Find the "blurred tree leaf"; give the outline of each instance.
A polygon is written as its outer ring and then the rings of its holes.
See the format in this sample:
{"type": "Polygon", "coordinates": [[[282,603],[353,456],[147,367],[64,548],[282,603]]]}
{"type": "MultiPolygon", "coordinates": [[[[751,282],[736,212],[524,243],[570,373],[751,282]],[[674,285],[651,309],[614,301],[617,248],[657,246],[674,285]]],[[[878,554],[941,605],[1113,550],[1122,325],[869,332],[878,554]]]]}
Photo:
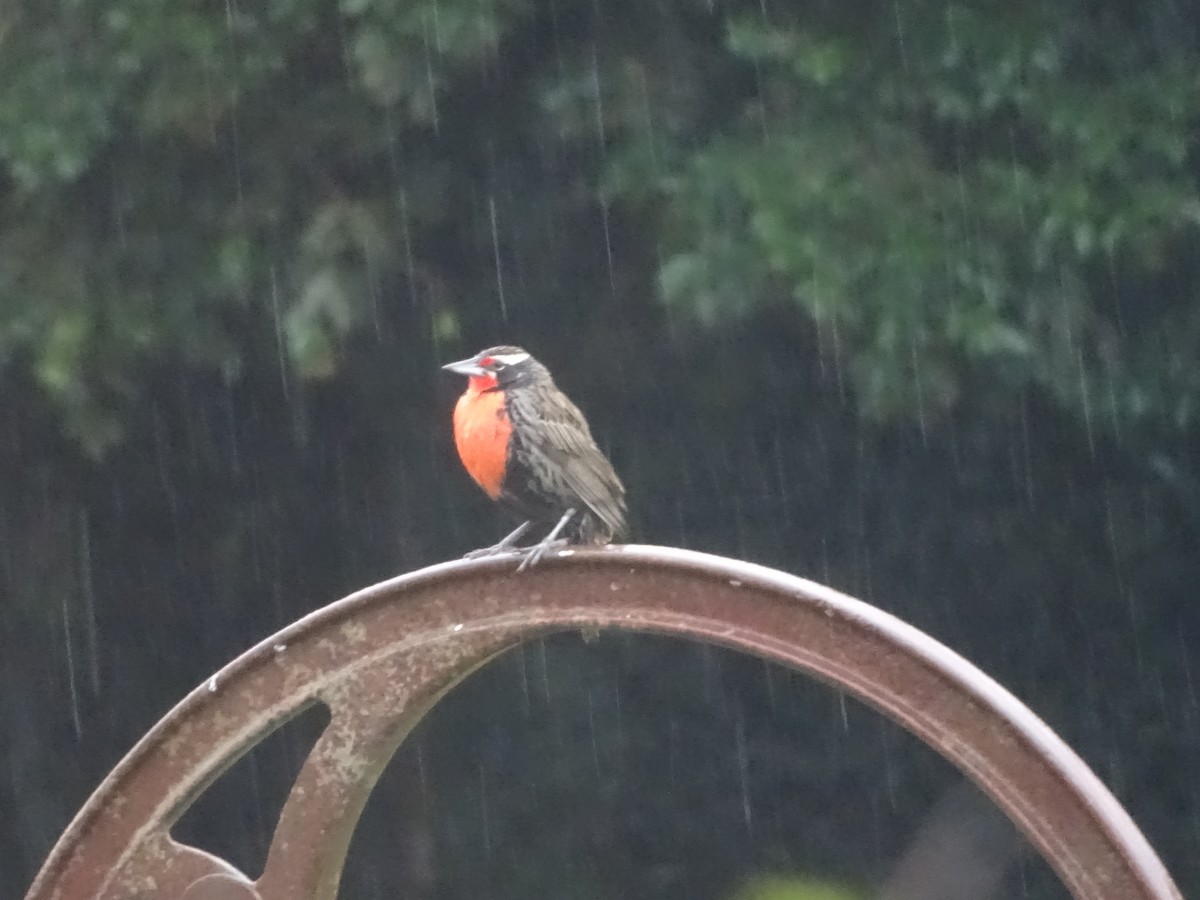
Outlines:
{"type": "Polygon", "coordinates": [[[845,886],[803,878],[777,876],[759,878],[750,882],[735,893],[730,900],[860,900],[864,895],[845,886]]]}

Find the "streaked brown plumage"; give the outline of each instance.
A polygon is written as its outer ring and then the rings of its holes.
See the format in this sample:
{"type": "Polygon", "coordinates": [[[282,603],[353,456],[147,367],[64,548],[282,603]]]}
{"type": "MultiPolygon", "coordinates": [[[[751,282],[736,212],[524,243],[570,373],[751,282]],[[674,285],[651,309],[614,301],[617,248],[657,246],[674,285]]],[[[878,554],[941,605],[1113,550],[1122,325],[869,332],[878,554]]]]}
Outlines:
{"type": "Polygon", "coordinates": [[[485,555],[511,549],[517,538],[533,523],[557,524],[546,539],[531,549],[521,568],[538,560],[561,535],[570,543],[603,545],[626,530],[625,490],[618,476],[595,442],[582,412],[558,389],[546,367],[517,346],[495,346],[469,359],[442,367],[469,377],[467,389],[457,403],[454,416],[455,438],[460,457],[473,479],[493,498],[527,521],[504,541],[473,555],[485,555]]]}

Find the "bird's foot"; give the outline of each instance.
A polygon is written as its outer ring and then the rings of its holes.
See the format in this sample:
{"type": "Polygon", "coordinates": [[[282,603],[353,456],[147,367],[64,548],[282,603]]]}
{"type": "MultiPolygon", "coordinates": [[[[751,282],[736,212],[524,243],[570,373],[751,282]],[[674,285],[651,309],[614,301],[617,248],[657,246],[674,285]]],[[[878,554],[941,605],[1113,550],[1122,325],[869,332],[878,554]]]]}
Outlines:
{"type": "Polygon", "coordinates": [[[517,569],[518,573],[523,571],[537,564],[547,553],[565,548],[570,542],[564,538],[547,539],[525,548],[521,548],[519,552],[524,556],[517,569]]]}
{"type": "Polygon", "coordinates": [[[464,555],[463,559],[478,559],[498,555],[513,550],[520,552],[532,548],[517,548],[515,545],[518,539],[528,530],[532,523],[531,521],[525,521],[497,544],[471,551],[464,555]]]}
{"type": "Polygon", "coordinates": [[[540,542],[524,550],[524,557],[517,570],[518,573],[524,571],[537,563],[551,550],[560,549],[570,543],[565,539],[558,537],[576,513],[575,508],[569,508],[547,536],[540,542]]]}
{"type": "Polygon", "coordinates": [[[462,558],[466,560],[471,560],[485,558],[502,554],[511,551],[519,550],[522,548],[517,548],[510,545],[506,545],[502,542],[487,547],[475,549],[464,554],[462,558]]]}

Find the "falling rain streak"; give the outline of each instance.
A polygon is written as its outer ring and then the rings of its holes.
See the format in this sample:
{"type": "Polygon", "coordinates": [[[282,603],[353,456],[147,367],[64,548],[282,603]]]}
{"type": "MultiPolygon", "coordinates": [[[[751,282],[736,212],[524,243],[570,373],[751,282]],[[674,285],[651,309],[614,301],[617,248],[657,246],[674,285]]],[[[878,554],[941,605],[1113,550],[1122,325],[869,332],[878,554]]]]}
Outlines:
{"type": "Polygon", "coordinates": [[[497,296],[503,320],[508,322],[508,309],[505,297],[502,260],[501,259],[497,213],[495,197],[490,195],[488,199],[489,209],[489,214],[497,296]]]}

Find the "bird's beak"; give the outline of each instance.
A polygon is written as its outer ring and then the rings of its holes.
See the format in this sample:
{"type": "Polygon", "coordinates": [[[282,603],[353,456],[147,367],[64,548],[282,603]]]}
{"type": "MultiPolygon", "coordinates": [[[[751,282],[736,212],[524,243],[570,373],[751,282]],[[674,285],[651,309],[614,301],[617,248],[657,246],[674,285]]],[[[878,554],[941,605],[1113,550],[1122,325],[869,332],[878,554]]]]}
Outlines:
{"type": "Polygon", "coordinates": [[[472,358],[447,364],[441,367],[444,370],[467,376],[482,376],[487,374],[487,370],[478,364],[477,356],[472,358]]]}

